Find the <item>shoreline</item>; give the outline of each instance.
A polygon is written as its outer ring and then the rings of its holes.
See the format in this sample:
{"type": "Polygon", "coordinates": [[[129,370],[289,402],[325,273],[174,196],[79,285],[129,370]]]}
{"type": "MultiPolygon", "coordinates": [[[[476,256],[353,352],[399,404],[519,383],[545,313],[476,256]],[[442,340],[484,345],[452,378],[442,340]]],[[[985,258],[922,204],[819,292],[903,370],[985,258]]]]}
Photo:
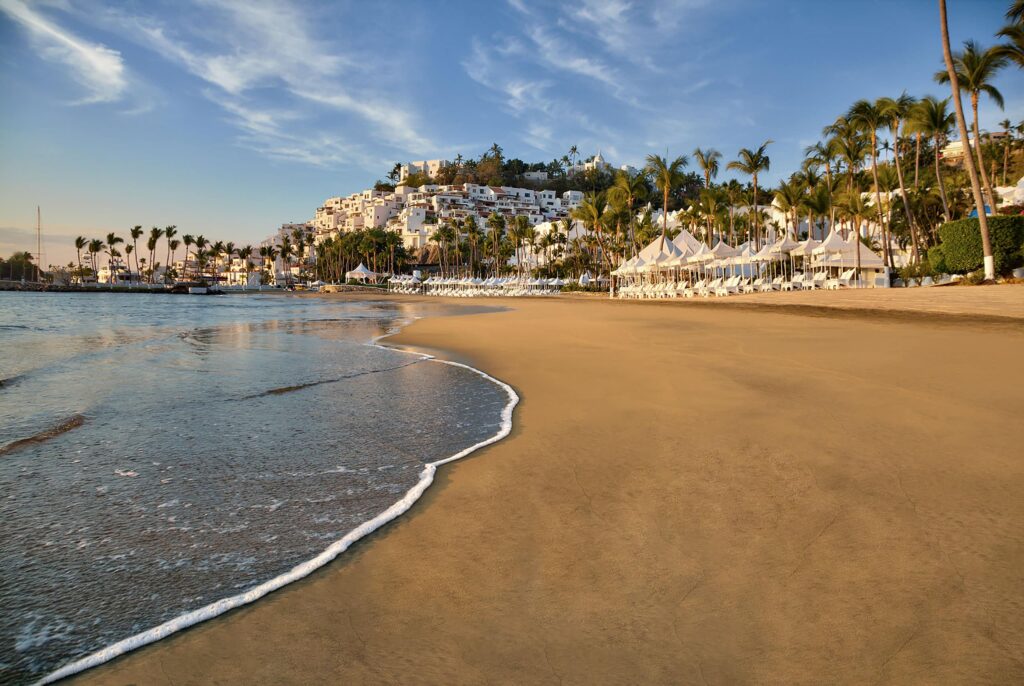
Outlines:
{"type": "MultiPolygon", "coordinates": [[[[47,684],[67,679],[92,669],[199,624],[255,602],[267,595],[307,577],[345,553],[350,547],[408,511],[424,494],[432,484],[438,467],[462,459],[485,447],[502,440],[511,433],[513,412],[520,399],[511,386],[468,364],[437,358],[433,355],[407,348],[385,345],[380,342],[397,334],[417,319],[404,319],[395,325],[395,330],[367,341],[364,345],[414,356],[420,361],[435,362],[469,370],[503,389],[509,398],[501,413],[499,428],[495,434],[453,454],[434,461],[425,463],[417,482],[388,508],[353,529],[312,558],[298,564],[288,571],[265,581],[241,593],[214,602],[178,616],[109,645],[73,661],[46,675],[36,683],[47,684]]],[[[0,448],[0,454],[38,439],[33,436],[0,448]]],[[[84,422],[79,414],[73,418],[84,422]]]]}
{"type": "Polygon", "coordinates": [[[992,373],[1016,358],[1021,333],[994,323],[967,331],[940,322],[864,317],[807,317],[792,313],[715,308],[624,307],[604,301],[502,300],[505,312],[418,320],[388,342],[420,349],[443,350],[515,385],[524,395],[511,438],[452,466],[412,511],[326,569],[258,603],[80,676],[80,683],[245,681],[255,676],[281,683],[317,680],[444,682],[582,680],[601,682],[745,681],[918,683],[939,680],[1007,681],[1024,675],[1012,653],[1024,640],[1024,626],[1012,609],[1024,601],[1019,585],[1021,508],[1013,494],[1024,482],[1020,466],[1008,457],[1024,437],[1013,419],[1024,407],[1015,393],[1021,374],[992,373]],[[884,379],[895,382],[883,407],[872,397],[884,379]],[[957,436],[942,431],[956,421],[957,436]]]}

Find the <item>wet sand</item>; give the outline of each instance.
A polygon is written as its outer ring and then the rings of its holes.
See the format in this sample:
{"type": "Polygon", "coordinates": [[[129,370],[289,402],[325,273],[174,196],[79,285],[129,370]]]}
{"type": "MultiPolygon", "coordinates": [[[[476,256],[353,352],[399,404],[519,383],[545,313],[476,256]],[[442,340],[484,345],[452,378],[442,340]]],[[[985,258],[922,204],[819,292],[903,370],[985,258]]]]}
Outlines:
{"type": "MultiPolygon", "coordinates": [[[[411,511],[314,575],[249,606],[88,672],[76,684],[259,684],[346,683],[505,684],[764,683],[1003,684],[1024,681],[1024,376],[1024,325],[958,316],[850,316],[668,303],[661,306],[566,298],[493,301],[509,311],[419,320],[391,342],[447,352],[512,384],[522,397],[511,438],[440,470],[436,483],[411,511]]],[[[891,303],[883,293],[869,308],[891,303]]]]}

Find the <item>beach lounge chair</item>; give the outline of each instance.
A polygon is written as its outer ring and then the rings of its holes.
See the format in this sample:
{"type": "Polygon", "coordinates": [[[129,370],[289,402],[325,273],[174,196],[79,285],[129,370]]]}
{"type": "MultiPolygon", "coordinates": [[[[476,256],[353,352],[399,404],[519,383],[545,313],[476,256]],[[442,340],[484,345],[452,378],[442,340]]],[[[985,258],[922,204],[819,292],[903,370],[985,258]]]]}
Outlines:
{"type": "Polygon", "coordinates": [[[783,280],[781,284],[780,290],[785,291],[791,291],[800,288],[802,284],[803,274],[800,272],[796,272],[790,280],[783,280]]]}

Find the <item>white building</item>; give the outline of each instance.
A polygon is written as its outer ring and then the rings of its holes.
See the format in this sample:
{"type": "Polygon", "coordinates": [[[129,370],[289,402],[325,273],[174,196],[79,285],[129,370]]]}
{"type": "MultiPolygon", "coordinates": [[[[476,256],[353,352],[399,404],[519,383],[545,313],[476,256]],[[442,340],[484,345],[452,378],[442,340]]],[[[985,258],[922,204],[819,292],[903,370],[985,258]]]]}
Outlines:
{"type": "Polygon", "coordinates": [[[415,174],[424,174],[432,178],[436,176],[441,169],[452,164],[446,160],[437,159],[431,160],[414,161],[400,166],[399,171],[399,184],[409,176],[415,174]]]}

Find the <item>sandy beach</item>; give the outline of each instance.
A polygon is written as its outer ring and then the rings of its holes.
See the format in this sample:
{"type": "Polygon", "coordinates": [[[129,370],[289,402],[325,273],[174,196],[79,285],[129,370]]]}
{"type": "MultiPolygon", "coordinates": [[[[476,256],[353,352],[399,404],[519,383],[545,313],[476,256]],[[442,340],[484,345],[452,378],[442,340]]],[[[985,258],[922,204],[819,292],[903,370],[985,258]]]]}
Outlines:
{"type": "Polygon", "coordinates": [[[420,319],[390,341],[469,363],[512,385],[521,397],[510,438],[440,470],[437,481],[412,510],[315,574],[243,609],[175,636],[73,679],[77,684],[678,684],[854,684],[1019,683],[1024,681],[1024,385],[1024,288],[1010,287],[867,294],[808,294],[806,311],[725,304],[612,302],[601,299],[469,300],[468,305],[499,305],[505,311],[420,319]],[[815,307],[834,295],[853,299],[842,314],[815,307]]]}

